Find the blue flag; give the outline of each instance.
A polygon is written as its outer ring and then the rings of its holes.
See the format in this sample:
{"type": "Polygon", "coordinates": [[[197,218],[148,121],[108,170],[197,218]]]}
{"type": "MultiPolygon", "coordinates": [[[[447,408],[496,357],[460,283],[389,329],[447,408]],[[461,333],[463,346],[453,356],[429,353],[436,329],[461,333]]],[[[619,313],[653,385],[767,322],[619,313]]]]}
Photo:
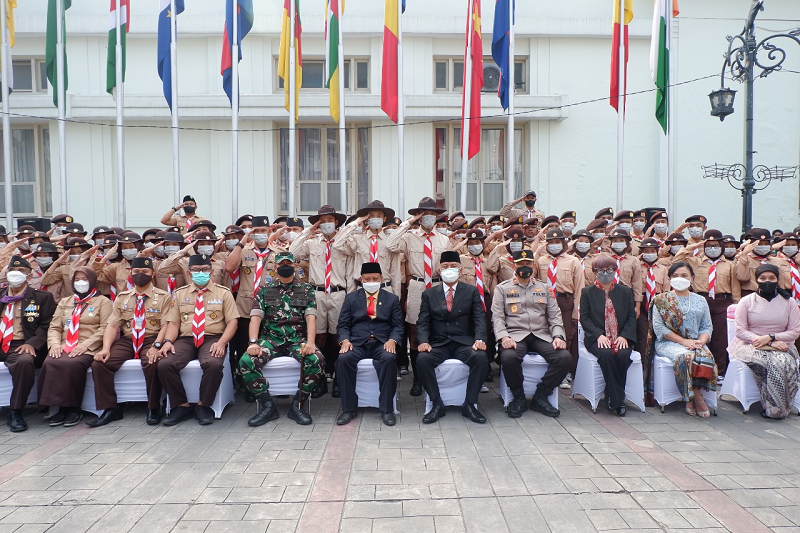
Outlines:
{"type": "MultiPolygon", "coordinates": [[[[233,34],[233,0],[227,0],[226,11],[226,21],[224,30],[221,67],[221,72],[223,79],[223,89],[232,105],[232,56],[233,34]]],[[[241,61],[242,57],[241,43],[243,39],[249,32],[252,28],[254,20],[253,5],[252,0],[239,0],[238,5],[239,10],[238,17],[237,31],[238,37],[238,60],[241,61]]]]}
{"type": "MultiPolygon", "coordinates": [[[[495,62],[501,68],[501,78],[498,90],[498,95],[501,101],[503,109],[507,110],[509,106],[509,61],[510,29],[508,7],[508,0],[496,0],[494,16],[494,23],[492,41],[492,56],[495,62]]],[[[514,0],[514,21],[515,19],[515,7],[516,1],[514,0]]]]}
{"type": "MultiPolygon", "coordinates": [[[[170,51],[171,43],[171,5],[169,0],[160,0],[160,11],[158,21],[158,40],[157,51],[158,61],[157,63],[158,73],[163,83],[163,90],[165,98],[171,110],[172,108],[172,94],[171,61],[170,51]]],[[[184,0],[175,0],[177,14],[184,12],[184,0]]]]}

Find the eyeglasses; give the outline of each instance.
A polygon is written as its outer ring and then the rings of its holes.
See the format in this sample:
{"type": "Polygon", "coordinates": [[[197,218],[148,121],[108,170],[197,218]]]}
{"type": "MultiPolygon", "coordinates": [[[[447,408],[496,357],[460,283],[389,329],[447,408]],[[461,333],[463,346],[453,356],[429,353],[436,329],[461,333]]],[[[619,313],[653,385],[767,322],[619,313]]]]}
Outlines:
{"type": "Polygon", "coordinates": [[[604,270],[598,270],[594,272],[597,274],[608,275],[615,274],[617,270],[613,269],[606,269],[604,270]]]}
{"type": "Polygon", "coordinates": [[[203,269],[193,269],[189,271],[192,273],[211,273],[213,269],[209,268],[205,268],[203,269]]]}

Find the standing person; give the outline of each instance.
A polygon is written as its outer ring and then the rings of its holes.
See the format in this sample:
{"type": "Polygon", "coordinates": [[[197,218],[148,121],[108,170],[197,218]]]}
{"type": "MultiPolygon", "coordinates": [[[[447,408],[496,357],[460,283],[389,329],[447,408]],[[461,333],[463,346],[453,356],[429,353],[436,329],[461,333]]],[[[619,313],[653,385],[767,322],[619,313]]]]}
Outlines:
{"type": "Polygon", "coordinates": [[[404,254],[407,264],[409,275],[405,320],[408,326],[410,357],[414,380],[410,392],[411,396],[421,396],[422,388],[416,368],[418,354],[417,323],[419,316],[423,292],[440,283],[442,279],[433,276],[440,270],[439,260],[442,253],[450,250],[450,243],[446,236],[434,231],[437,215],[445,211],[436,206],[436,202],[429,197],[421,199],[417,208],[413,208],[408,211],[411,217],[400,225],[387,241],[387,249],[392,252],[400,252],[404,254]],[[411,227],[416,222],[420,222],[420,229],[411,231],[411,227]]]}
{"type": "Polygon", "coordinates": [[[630,254],[631,250],[631,238],[625,230],[621,229],[614,229],[609,236],[611,243],[611,257],[615,260],[617,267],[615,277],[615,282],[627,286],[633,290],[634,300],[637,304],[636,313],[637,318],[640,312],[638,306],[643,300],[643,288],[640,265],[638,259],[630,254]]]}
{"type": "Polygon", "coordinates": [[[576,227],[576,219],[577,219],[575,211],[565,211],[559,219],[560,228],[568,240],[571,240],[576,227]]]}
{"type": "Polygon", "coordinates": [[[70,224],[74,222],[74,218],[67,214],[60,214],[51,218],[50,221],[53,226],[52,234],[56,236],[64,234],[64,229],[70,224]]]}
{"type": "Polygon", "coordinates": [[[204,229],[195,231],[192,236],[192,243],[184,248],[179,252],[171,255],[162,262],[159,267],[159,272],[167,275],[178,276],[188,271],[188,262],[191,255],[197,254],[210,256],[212,261],[212,281],[217,284],[225,286],[226,276],[225,264],[228,254],[217,252],[218,242],[214,234],[204,229]]]}
{"type": "Polygon", "coordinates": [[[601,209],[595,214],[594,219],[600,219],[605,220],[610,223],[614,217],[614,209],[610,207],[606,207],[601,209]]]}
{"type": "Polygon", "coordinates": [[[455,251],[444,251],[439,260],[443,284],[426,290],[422,293],[417,332],[420,343],[417,367],[419,378],[433,405],[431,409],[423,418],[423,424],[433,423],[445,415],[445,408],[440,396],[435,371],[438,366],[447,359],[456,359],[468,365],[469,371],[465,400],[461,414],[476,423],[485,423],[486,419],[477,408],[478,395],[488,370],[488,361],[486,357],[486,330],[485,315],[478,290],[472,286],[458,283],[461,267],[460,256],[455,251]]]}
{"type": "MultiPolygon", "coordinates": [[[[466,252],[460,256],[462,266],[459,281],[474,286],[478,290],[485,315],[487,332],[486,351],[489,363],[486,379],[487,383],[493,381],[491,370],[491,363],[496,357],[496,340],[494,336],[491,319],[491,298],[494,288],[494,282],[486,269],[486,259],[488,255],[484,245],[486,237],[482,230],[472,229],[466,233],[466,252]]],[[[483,386],[480,392],[488,392],[488,387],[483,386]]]]}
{"type": "Polygon", "coordinates": [[[702,215],[693,215],[685,219],[685,224],[689,232],[688,245],[699,245],[704,238],[704,234],[707,229],[707,218],[702,215]]]}
{"type": "Polygon", "coordinates": [[[791,281],[786,274],[786,259],[782,257],[772,256],[771,235],[768,230],[761,228],[754,228],[750,230],[751,242],[745,246],[737,262],[737,276],[740,282],[742,297],[758,290],[755,273],[758,267],[763,264],[773,264],[784,271],[779,280],[781,288],[791,287],[791,281]]]}
{"type": "Polygon", "coordinates": [[[148,398],[146,424],[157,425],[161,422],[161,405],[162,387],[158,378],[156,361],[166,335],[166,316],[175,303],[169,293],[155,287],[153,281],[155,272],[152,258],[137,257],[132,262],[131,276],[134,283],[134,289],[122,292],[116,299],[103,336],[102,349],[96,353],[91,367],[95,388],[96,407],[104,411],[99,417],[86,423],[91,427],[99,427],[123,418],[122,407],[118,405],[114,377],[125,361],[139,358],[144,374],[148,398]]]}
{"type": "Polygon", "coordinates": [[[582,290],[580,309],[581,323],[584,333],[584,345],[589,352],[596,357],[604,378],[607,409],[615,411],[621,417],[626,415],[625,394],[625,387],[628,369],[631,364],[632,347],[636,341],[636,321],[635,310],[636,306],[631,289],[615,282],[616,264],[614,260],[606,256],[600,256],[594,262],[592,267],[598,281],[582,290]]]}
{"type": "Polygon", "coordinates": [[[163,421],[164,425],[170,426],[178,424],[194,415],[201,426],[213,423],[214,413],[211,408],[223,377],[224,358],[227,344],[235,333],[239,316],[234,299],[228,289],[211,281],[211,257],[206,255],[196,254],[189,259],[189,272],[193,283],[176,290],[174,304],[168,312],[166,318],[167,326],[164,338],[166,343],[160,351],[157,372],[163,388],[169,396],[172,411],[163,421]],[[190,407],[179,372],[193,359],[199,359],[202,370],[198,404],[194,410],[190,407]]]}
{"type": "MultiPolygon", "coordinates": [[[[156,271],[156,277],[155,282],[157,287],[166,291],[173,296],[178,288],[186,285],[186,271],[168,273],[163,271],[162,268],[166,260],[180,253],[187,245],[183,235],[178,232],[168,232],[164,235],[163,246],[164,258],[160,259],[154,264],[156,271]]],[[[158,252],[158,247],[154,247],[154,253],[158,252]]]]}
{"type": "Polygon", "coordinates": [[[172,208],[164,214],[159,222],[167,226],[175,226],[179,228],[181,234],[185,234],[191,231],[195,223],[206,219],[196,213],[197,204],[193,195],[186,195],[183,199],[182,203],[172,208]],[[184,214],[180,216],[179,211],[183,209],[184,214]]]}
{"type": "MultiPolygon", "coordinates": [[[[539,241],[535,240],[530,245],[525,242],[525,238],[522,230],[516,228],[512,228],[505,231],[504,235],[506,240],[494,247],[486,259],[486,271],[491,280],[491,284],[493,287],[500,283],[509,279],[513,278],[515,268],[512,255],[515,252],[521,251],[525,248],[530,249],[530,246],[539,241]]],[[[487,246],[486,240],[483,246],[487,246]]],[[[492,237],[488,237],[487,241],[492,237]]]]}
{"type": "Polygon", "coordinates": [[[640,245],[645,236],[645,229],[647,225],[647,215],[646,210],[640,210],[633,213],[632,229],[633,228],[630,234],[633,241],[640,245]]]}
{"type": "Polygon", "coordinates": [[[614,222],[616,222],[615,230],[617,229],[625,231],[629,237],[630,255],[635,256],[639,255],[639,241],[634,240],[631,234],[633,230],[633,219],[635,215],[634,211],[624,210],[618,213],[614,218],[614,222]]]}
{"type": "Polygon", "coordinates": [[[545,217],[543,212],[535,209],[537,198],[535,191],[528,190],[519,198],[504,205],[499,214],[501,218],[515,218],[522,217],[523,219],[532,218],[537,218],[541,222],[545,217]],[[524,202],[524,209],[516,209],[515,206],[524,202]]]}
{"type": "Polygon", "coordinates": [[[606,229],[609,223],[604,219],[595,219],[587,225],[586,230],[588,232],[592,235],[593,238],[591,254],[597,254],[603,252],[608,252],[610,249],[610,243],[607,242],[606,235],[606,229]]]}
{"type": "Polygon", "coordinates": [[[667,237],[662,248],[659,253],[660,257],[659,262],[668,268],[677,262],[676,257],[679,252],[686,247],[688,241],[682,233],[678,232],[674,232],[667,237]]]}
{"type": "Polygon", "coordinates": [[[44,406],[57,406],[60,410],[50,418],[50,426],[62,425],[70,427],[78,424],[82,418],[81,407],[87,374],[96,353],[101,349],[104,331],[112,310],[112,303],[96,291],[97,278],[94,270],[88,267],[79,267],[75,272],[72,279],[75,295],[64,298],[59,302],[47,333],[49,350],[48,356],[43,363],[38,379],[39,405],[44,406]]]}
{"type": "Polygon", "coordinates": [[[96,257],[91,265],[97,276],[97,281],[109,284],[111,301],[114,301],[119,293],[130,290],[134,287],[130,274],[132,260],[136,257],[143,248],[140,236],[132,232],[127,232],[111,250],[103,257],[96,257]],[[110,262],[118,250],[124,259],[118,262],[110,262]]]}
{"type": "Polygon", "coordinates": [[[669,222],[667,213],[664,211],[659,211],[651,215],[649,222],[651,227],[644,236],[652,236],[658,240],[660,244],[663,244],[668,235],[669,222]]]}
{"type": "Polygon", "coordinates": [[[656,295],[670,290],[670,284],[668,272],[668,268],[658,261],[659,242],[654,237],[647,237],[641,241],[639,260],[640,260],[641,277],[643,281],[643,297],[640,303],[637,319],[636,351],[641,354],[646,353],[648,330],[650,326],[648,313],[650,304],[656,295]]]}
{"type": "Polygon", "coordinates": [[[595,280],[591,265],[596,255],[591,253],[594,237],[587,230],[583,229],[575,232],[570,253],[576,257],[581,263],[582,270],[584,274],[585,282],[584,287],[593,284],[595,280]]]}
{"type": "Polygon", "coordinates": [[[12,386],[7,424],[12,432],[21,432],[27,430],[27,424],[21,415],[35,382],[35,369],[41,366],[47,352],[47,332],[56,308],[55,301],[50,293],[32,288],[28,283],[32,273],[30,263],[18,256],[13,256],[9,264],[7,275],[7,287],[0,289],[0,314],[2,314],[2,333],[0,337],[0,359],[8,369],[11,376],[12,386]]]}

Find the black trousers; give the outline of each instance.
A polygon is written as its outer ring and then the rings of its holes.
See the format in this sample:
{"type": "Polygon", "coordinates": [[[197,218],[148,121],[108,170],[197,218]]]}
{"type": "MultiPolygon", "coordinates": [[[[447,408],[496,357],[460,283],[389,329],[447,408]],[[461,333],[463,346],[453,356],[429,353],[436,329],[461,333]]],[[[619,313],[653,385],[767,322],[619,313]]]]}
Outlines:
{"type": "Polygon", "coordinates": [[[419,352],[416,367],[419,374],[419,382],[428,394],[432,401],[437,402],[440,398],[439,388],[434,369],[447,359],[455,359],[469,365],[469,374],[466,393],[465,403],[477,404],[479,393],[488,371],[488,361],[485,351],[477,351],[468,346],[451,341],[444,345],[432,348],[432,352],[419,352]]]}
{"type": "Polygon", "coordinates": [[[728,348],[727,325],[727,310],[729,306],[733,304],[732,299],[728,299],[721,297],[713,298],[705,297],[709,307],[713,330],[708,346],[713,355],[718,368],[719,375],[724,376],[727,370],[729,360],[727,348],[728,348]]]}
{"type": "Polygon", "coordinates": [[[565,349],[556,350],[551,343],[530,334],[525,339],[516,342],[516,349],[505,349],[501,347],[500,355],[501,365],[506,381],[510,389],[514,390],[523,387],[523,381],[522,362],[525,355],[532,352],[539,354],[548,364],[548,368],[541,381],[541,386],[549,395],[564,379],[569,372],[572,362],[572,357],[569,351],[565,349]]]}
{"type": "Polygon", "coordinates": [[[397,387],[397,356],[383,349],[383,343],[378,340],[371,340],[360,346],[354,346],[351,351],[339,355],[335,365],[337,379],[341,396],[343,412],[351,412],[356,410],[358,406],[358,397],[356,393],[356,377],[358,363],[364,359],[371,359],[378,376],[380,393],[379,400],[379,408],[382,413],[393,413],[393,400],[397,387]]]}
{"type": "Polygon", "coordinates": [[[632,363],[630,358],[632,351],[630,347],[624,350],[619,350],[617,354],[614,354],[612,349],[601,349],[596,342],[591,346],[585,343],[587,350],[597,358],[600,367],[606,384],[605,392],[607,398],[610,398],[612,408],[618,408],[624,404],[626,379],[628,369],[632,363]]]}

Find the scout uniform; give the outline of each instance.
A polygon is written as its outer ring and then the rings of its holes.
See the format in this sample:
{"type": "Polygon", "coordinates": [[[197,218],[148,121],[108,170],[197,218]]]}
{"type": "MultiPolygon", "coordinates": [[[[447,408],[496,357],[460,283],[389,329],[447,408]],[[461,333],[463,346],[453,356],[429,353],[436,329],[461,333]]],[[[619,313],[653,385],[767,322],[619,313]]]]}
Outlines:
{"type": "MultiPolygon", "coordinates": [[[[491,280],[492,276],[486,271],[486,259],[488,254],[485,249],[477,256],[470,252],[460,255],[462,268],[461,267],[459,282],[474,286],[478,289],[486,316],[487,326],[487,355],[491,362],[494,358],[496,343],[491,325],[491,296],[494,289],[494,284],[491,280]]],[[[483,231],[474,229],[469,229],[466,234],[464,241],[475,240],[485,241],[486,237],[483,231]]]]}
{"type": "MultiPolygon", "coordinates": [[[[617,271],[615,277],[615,282],[626,286],[633,291],[634,302],[639,305],[643,298],[643,289],[641,273],[641,268],[638,259],[626,253],[621,254],[611,249],[609,255],[616,261],[617,267],[617,271]]],[[[609,236],[610,239],[619,238],[624,238],[630,246],[631,239],[628,233],[622,229],[615,229],[609,236]]]]}
{"type": "Polygon", "coordinates": [[[573,241],[571,245],[571,250],[569,253],[579,260],[584,274],[585,282],[584,286],[592,285],[595,281],[595,277],[592,268],[593,261],[597,254],[591,254],[591,249],[594,238],[591,233],[584,229],[576,231],[573,235],[573,241]],[[578,244],[577,241],[581,237],[585,237],[589,239],[589,251],[583,254],[578,251],[576,245],[578,244]]]}
{"type": "Polygon", "coordinates": [[[647,214],[645,210],[641,210],[633,213],[633,229],[630,233],[633,243],[637,243],[637,252],[641,244],[642,240],[645,238],[644,233],[644,228],[647,222],[647,214]],[[642,219],[644,220],[638,223],[635,221],[642,219]],[[637,229],[638,226],[641,229],[637,229]]]}
{"type": "MultiPolygon", "coordinates": [[[[736,265],[736,271],[737,277],[740,282],[742,297],[758,290],[755,273],[756,269],[762,264],[768,263],[776,266],[780,269],[779,287],[786,290],[792,291],[792,282],[789,274],[790,270],[787,260],[783,257],[772,255],[771,253],[765,256],[757,256],[754,251],[739,256],[736,265]]],[[[751,229],[751,239],[756,241],[763,240],[771,240],[771,236],[769,230],[758,228],[751,229]]]]}
{"type": "MultiPolygon", "coordinates": [[[[177,277],[188,271],[189,257],[197,253],[194,245],[183,248],[180,252],[171,255],[158,264],[158,270],[160,275],[177,277]]],[[[212,255],[212,268],[211,279],[214,283],[228,287],[225,281],[225,260],[222,254],[216,253],[212,255]]],[[[211,232],[202,231],[194,235],[193,241],[210,240],[216,242],[216,239],[211,232]]]]}
{"type": "MultiPolygon", "coordinates": [[[[123,258],[121,261],[113,263],[109,262],[104,264],[101,257],[97,257],[95,261],[91,265],[97,275],[98,282],[104,282],[109,284],[111,301],[114,301],[120,293],[134,288],[133,282],[130,276],[130,261],[123,258]]],[[[128,233],[119,240],[120,246],[118,253],[122,256],[121,244],[126,243],[135,243],[139,248],[141,241],[139,235],[132,233],[128,233]]]]}
{"type": "Polygon", "coordinates": [[[707,218],[702,215],[693,215],[685,219],[685,223],[701,223],[703,227],[689,227],[688,231],[690,235],[688,239],[688,245],[696,244],[700,243],[703,239],[703,235],[707,222],[707,218]]]}
{"type": "Polygon", "coordinates": [[[667,255],[663,256],[664,252],[659,252],[659,255],[662,255],[659,259],[659,263],[669,268],[675,263],[677,262],[676,257],[680,250],[674,254],[672,252],[671,247],[682,245],[684,248],[688,242],[686,238],[680,233],[671,233],[666,239],[663,244],[668,248],[667,255]]]}
{"type": "MultiPolygon", "coordinates": [[[[656,295],[671,290],[668,272],[669,268],[657,259],[651,263],[646,262],[641,253],[639,259],[643,291],[639,317],[637,321],[637,334],[636,351],[640,353],[646,353],[647,339],[650,324],[648,312],[650,303],[656,295]]],[[[640,248],[654,248],[657,252],[660,247],[659,241],[651,236],[642,240],[640,248]]]]}
{"type": "MultiPolygon", "coordinates": [[[[504,246],[496,246],[488,255],[486,259],[486,271],[490,280],[488,284],[493,289],[500,283],[513,278],[515,269],[512,256],[511,244],[504,246]]],[[[524,237],[521,229],[513,228],[506,231],[505,235],[507,239],[518,239],[524,237]]],[[[522,243],[524,249],[530,249],[529,243],[522,243]]]]}
{"type": "Polygon", "coordinates": [[[633,219],[637,213],[625,210],[620,212],[614,217],[614,221],[618,223],[617,228],[626,231],[630,237],[629,244],[631,248],[630,255],[637,256],[639,255],[639,246],[640,240],[634,239],[632,235],[633,227],[633,219]]]}
{"type": "MultiPolygon", "coordinates": [[[[523,219],[532,218],[536,218],[540,221],[544,220],[545,217],[543,212],[535,209],[535,206],[531,208],[526,207],[523,209],[516,209],[517,201],[511,201],[513,202],[506,203],[500,211],[499,216],[506,218],[512,218],[523,217],[523,219]]],[[[536,198],[536,193],[531,190],[526,192],[524,196],[532,195],[536,198]]]]}
{"type": "MultiPolygon", "coordinates": [[[[181,215],[176,211],[172,216],[166,225],[169,226],[174,226],[178,228],[181,234],[185,234],[194,229],[193,227],[198,221],[207,220],[203,217],[194,213],[190,215],[185,214],[181,215]]],[[[192,201],[196,203],[194,197],[190,195],[186,195],[183,199],[183,202],[192,201]]]]}
{"type": "MultiPolygon", "coordinates": [[[[163,271],[163,264],[171,257],[176,256],[181,252],[176,252],[163,259],[156,260],[154,264],[156,269],[154,280],[155,285],[160,289],[166,291],[172,296],[178,288],[187,284],[185,270],[178,272],[175,270],[169,273],[163,271]]],[[[169,232],[164,237],[163,246],[178,247],[182,249],[188,244],[184,240],[183,235],[177,232],[169,232]]]]}

